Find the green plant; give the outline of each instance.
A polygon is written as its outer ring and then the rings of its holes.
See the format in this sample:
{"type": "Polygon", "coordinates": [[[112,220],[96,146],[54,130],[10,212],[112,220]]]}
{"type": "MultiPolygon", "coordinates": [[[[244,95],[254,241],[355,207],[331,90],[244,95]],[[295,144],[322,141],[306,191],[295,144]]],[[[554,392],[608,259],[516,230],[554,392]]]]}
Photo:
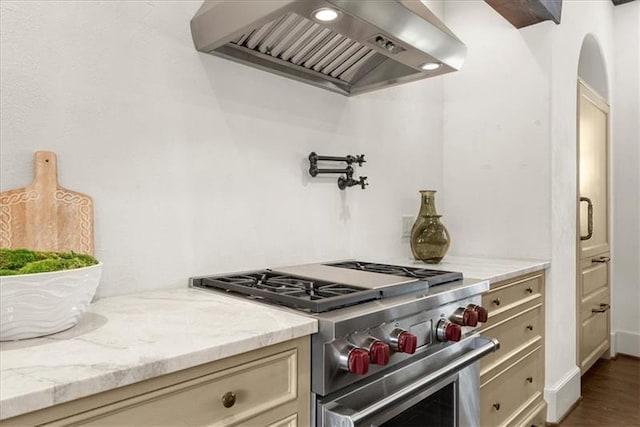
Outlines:
{"type": "Polygon", "coordinates": [[[13,250],[5,249],[0,249],[0,269],[14,270],[18,270],[23,266],[38,259],[36,253],[32,251],[24,249],[17,249],[13,250]]]}
{"type": "Polygon", "coordinates": [[[33,251],[25,249],[0,249],[0,276],[4,276],[39,273],[75,269],[94,265],[98,263],[96,259],[90,255],[71,252],[51,252],[33,251]]]}

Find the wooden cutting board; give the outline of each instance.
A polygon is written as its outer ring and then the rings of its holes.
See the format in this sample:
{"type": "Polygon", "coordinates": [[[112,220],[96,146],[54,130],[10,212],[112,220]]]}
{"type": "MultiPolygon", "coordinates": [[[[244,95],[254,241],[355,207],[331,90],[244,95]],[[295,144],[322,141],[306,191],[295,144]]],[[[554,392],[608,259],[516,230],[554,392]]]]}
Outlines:
{"type": "Polygon", "coordinates": [[[94,255],[94,245],[93,204],[91,197],[84,194],[68,190],[60,186],[57,180],[57,158],[55,152],[39,151],[35,153],[34,168],[34,180],[29,186],[0,193],[0,248],[22,248],[46,251],[70,251],[94,255]]]}

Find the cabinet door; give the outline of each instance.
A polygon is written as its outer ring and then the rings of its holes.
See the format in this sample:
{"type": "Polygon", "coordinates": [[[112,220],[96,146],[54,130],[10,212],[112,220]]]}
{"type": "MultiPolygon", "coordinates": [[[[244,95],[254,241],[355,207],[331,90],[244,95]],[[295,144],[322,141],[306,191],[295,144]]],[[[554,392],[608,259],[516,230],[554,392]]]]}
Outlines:
{"type": "Polygon", "coordinates": [[[297,399],[297,351],[293,349],[285,352],[273,355],[189,381],[181,383],[118,403],[111,408],[104,408],[102,413],[81,421],[77,424],[96,426],[121,426],[132,425],[141,426],[214,425],[222,426],[241,425],[259,425],[249,422],[249,419],[297,399]]]}
{"type": "Polygon", "coordinates": [[[520,415],[529,405],[542,400],[542,387],[544,382],[543,373],[544,354],[541,345],[534,350],[511,365],[498,375],[481,384],[480,396],[481,406],[481,426],[504,426],[513,425],[512,420],[520,415]]]}
{"type": "Polygon", "coordinates": [[[579,192],[580,198],[579,219],[581,259],[609,251],[608,217],[608,123],[609,107],[598,95],[580,82],[579,87],[579,125],[578,130],[579,152],[579,192]]]}

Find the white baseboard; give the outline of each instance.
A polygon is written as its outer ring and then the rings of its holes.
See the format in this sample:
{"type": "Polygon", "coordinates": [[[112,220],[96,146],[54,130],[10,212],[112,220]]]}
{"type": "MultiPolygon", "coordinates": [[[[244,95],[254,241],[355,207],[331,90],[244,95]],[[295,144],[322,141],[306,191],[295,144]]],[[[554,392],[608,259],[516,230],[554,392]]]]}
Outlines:
{"type": "Polygon", "coordinates": [[[631,356],[640,357],[640,334],[634,332],[622,331],[615,331],[612,335],[611,343],[612,343],[612,355],[620,354],[631,355],[631,356]]]}
{"type": "Polygon", "coordinates": [[[547,412],[547,422],[556,423],[560,421],[577,401],[581,395],[580,381],[581,375],[579,367],[574,367],[559,381],[554,385],[550,387],[545,387],[544,392],[544,398],[548,405],[547,412]]]}

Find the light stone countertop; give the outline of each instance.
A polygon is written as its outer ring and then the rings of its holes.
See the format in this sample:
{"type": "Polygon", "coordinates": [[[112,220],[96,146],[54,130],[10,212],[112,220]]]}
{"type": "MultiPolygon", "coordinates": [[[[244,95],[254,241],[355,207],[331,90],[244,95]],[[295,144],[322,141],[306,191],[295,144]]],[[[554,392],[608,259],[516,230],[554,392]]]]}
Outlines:
{"type": "Polygon", "coordinates": [[[510,279],[518,276],[546,269],[550,267],[550,262],[545,260],[525,259],[509,259],[470,257],[453,256],[445,256],[442,262],[438,264],[427,264],[423,262],[411,259],[394,259],[380,261],[392,264],[398,264],[422,268],[462,272],[465,278],[473,278],[477,279],[488,280],[492,283],[510,279]]]}
{"type": "Polygon", "coordinates": [[[317,321],[311,318],[243,300],[193,289],[181,288],[106,298],[93,303],[76,326],[66,331],[46,337],[20,341],[0,343],[0,420],[123,386],[317,332],[317,321]]]}

